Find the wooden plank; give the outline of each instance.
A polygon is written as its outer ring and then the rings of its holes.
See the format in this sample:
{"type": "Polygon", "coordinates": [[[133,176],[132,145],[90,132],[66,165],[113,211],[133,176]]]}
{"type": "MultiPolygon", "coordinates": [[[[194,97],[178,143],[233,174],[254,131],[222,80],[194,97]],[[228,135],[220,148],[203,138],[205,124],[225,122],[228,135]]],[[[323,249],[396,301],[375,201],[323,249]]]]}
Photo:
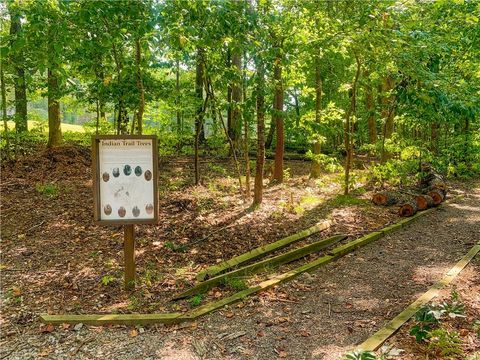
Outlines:
{"type": "Polygon", "coordinates": [[[382,328],[357,347],[359,351],[375,351],[390,337],[399,330],[401,326],[417,313],[418,310],[437,296],[442,288],[451,283],[454,279],[476,255],[480,250],[480,241],[451,269],[446,273],[444,277],[430,288],[427,292],[422,295],[382,328]]]}
{"type": "Polygon", "coordinates": [[[343,255],[353,250],[358,247],[363,246],[380,238],[384,236],[383,232],[379,231],[370,233],[364,236],[341,246],[335,248],[328,254],[338,257],[343,255]]]}
{"type": "Polygon", "coordinates": [[[209,279],[198,284],[190,289],[179,294],[171,300],[175,300],[194,295],[208,290],[214,287],[218,284],[228,279],[234,278],[245,275],[251,275],[262,271],[267,268],[272,267],[291,262],[314,252],[318,251],[347,238],[347,235],[339,235],[327,238],[288,252],[250,265],[209,279]]]}
{"type": "Polygon", "coordinates": [[[333,222],[326,220],[300,232],[287,237],[270,244],[264,245],[216,265],[208,268],[200,272],[197,276],[197,280],[201,281],[214,276],[229,269],[270,253],[288,246],[289,245],[305,238],[313,234],[324,230],[328,228],[332,225],[333,222]]]}
{"type": "Polygon", "coordinates": [[[101,325],[143,325],[157,323],[164,323],[166,324],[177,323],[185,320],[180,313],[166,313],[164,314],[126,314],[82,315],[51,315],[45,314],[40,316],[41,321],[48,324],[63,324],[61,323],[75,324],[82,323],[86,325],[92,325],[96,326],[101,325]]]}

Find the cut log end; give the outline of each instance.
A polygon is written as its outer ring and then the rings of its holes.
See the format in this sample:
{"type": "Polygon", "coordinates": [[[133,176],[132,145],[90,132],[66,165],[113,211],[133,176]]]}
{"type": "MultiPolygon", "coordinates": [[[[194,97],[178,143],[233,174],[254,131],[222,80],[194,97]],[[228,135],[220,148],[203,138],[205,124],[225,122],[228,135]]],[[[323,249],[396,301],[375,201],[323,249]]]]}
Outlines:
{"type": "Polygon", "coordinates": [[[415,198],[417,206],[417,207],[419,211],[428,209],[429,208],[435,206],[434,201],[432,197],[428,195],[419,195],[415,198]]]}
{"type": "Polygon", "coordinates": [[[395,204],[397,201],[396,197],[391,193],[387,192],[378,192],[373,195],[372,200],[374,204],[378,205],[389,206],[395,204]]]}
{"type": "Polygon", "coordinates": [[[412,202],[414,201],[403,204],[400,208],[399,211],[400,216],[407,217],[415,215],[415,214],[417,211],[418,210],[416,202],[412,202]]]}
{"type": "Polygon", "coordinates": [[[440,189],[435,189],[437,190],[431,190],[428,194],[433,200],[434,206],[437,206],[442,203],[445,199],[445,191],[444,191],[440,189]]]}

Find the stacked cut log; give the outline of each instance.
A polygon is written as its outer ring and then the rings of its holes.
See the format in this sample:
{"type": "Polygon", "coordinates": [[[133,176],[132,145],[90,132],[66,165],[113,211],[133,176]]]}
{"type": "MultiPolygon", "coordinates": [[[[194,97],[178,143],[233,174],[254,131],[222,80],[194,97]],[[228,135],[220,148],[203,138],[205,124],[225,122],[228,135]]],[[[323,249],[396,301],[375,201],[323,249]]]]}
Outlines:
{"type": "Polygon", "coordinates": [[[412,202],[408,202],[400,206],[399,212],[400,216],[408,217],[411,216],[415,215],[418,209],[417,204],[415,201],[410,201],[412,202]]]}
{"type": "Polygon", "coordinates": [[[397,199],[394,194],[389,192],[383,191],[384,192],[379,192],[374,194],[372,198],[373,203],[377,205],[389,206],[394,204],[397,203],[397,199]]]}
{"type": "Polygon", "coordinates": [[[417,195],[415,198],[416,203],[419,211],[424,210],[425,210],[434,206],[435,205],[434,201],[432,197],[428,195],[417,195]]]}
{"type": "Polygon", "coordinates": [[[428,192],[428,197],[429,195],[432,199],[435,207],[441,204],[445,199],[446,195],[446,191],[439,189],[435,189],[428,192]]]}

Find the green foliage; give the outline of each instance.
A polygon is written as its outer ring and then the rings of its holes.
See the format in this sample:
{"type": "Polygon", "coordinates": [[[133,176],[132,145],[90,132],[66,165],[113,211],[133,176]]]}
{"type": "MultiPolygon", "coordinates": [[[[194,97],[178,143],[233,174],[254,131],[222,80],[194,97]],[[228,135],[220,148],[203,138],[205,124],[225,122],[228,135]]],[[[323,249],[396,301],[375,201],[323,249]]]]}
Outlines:
{"type": "Polygon", "coordinates": [[[418,180],[418,170],[419,164],[417,160],[404,160],[392,159],[383,164],[374,165],[370,171],[370,177],[369,181],[375,186],[383,187],[386,185],[395,186],[402,185],[407,186],[415,184],[418,180]]]}
{"type": "Polygon", "coordinates": [[[306,154],[307,158],[313,161],[317,161],[320,165],[322,169],[329,173],[334,173],[339,172],[343,170],[343,166],[340,164],[339,160],[335,157],[329,156],[325,154],[314,154],[310,149],[306,154]]]}
{"type": "Polygon", "coordinates": [[[116,278],[112,275],[104,275],[101,280],[102,285],[107,286],[115,282],[116,280],[116,278]]]}
{"type": "Polygon", "coordinates": [[[189,304],[193,307],[197,307],[198,306],[202,303],[203,297],[201,294],[198,294],[192,297],[187,300],[189,304]]]}
{"type": "Polygon", "coordinates": [[[377,358],[374,352],[368,351],[355,351],[348,353],[343,356],[342,360],[376,360],[377,358]]]}
{"type": "Polygon", "coordinates": [[[417,342],[421,342],[422,340],[427,339],[432,328],[436,326],[439,322],[439,316],[437,319],[436,313],[428,306],[423,306],[415,315],[416,325],[413,326],[410,331],[410,335],[415,336],[417,342]]]}
{"type": "Polygon", "coordinates": [[[59,193],[59,189],[57,185],[53,184],[42,184],[38,183],[40,184],[36,184],[36,191],[40,194],[46,197],[53,198],[57,197],[59,193]]]}
{"type": "Polygon", "coordinates": [[[443,328],[439,328],[430,332],[428,338],[429,340],[428,349],[434,353],[439,355],[443,358],[457,358],[463,354],[460,337],[459,333],[455,331],[449,331],[443,328]]]}

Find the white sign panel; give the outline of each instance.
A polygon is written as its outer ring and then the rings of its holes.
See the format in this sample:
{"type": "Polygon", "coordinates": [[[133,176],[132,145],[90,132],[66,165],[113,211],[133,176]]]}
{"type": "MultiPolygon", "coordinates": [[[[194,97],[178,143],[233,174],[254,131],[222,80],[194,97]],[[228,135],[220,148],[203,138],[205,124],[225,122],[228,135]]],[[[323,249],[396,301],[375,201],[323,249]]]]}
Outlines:
{"type": "Polygon", "coordinates": [[[155,163],[156,143],[153,138],[135,138],[98,138],[97,179],[98,183],[97,216],[100,221],[139,222],[143,220],[154,220],[156,216],[156,168],[155,163]]]}

